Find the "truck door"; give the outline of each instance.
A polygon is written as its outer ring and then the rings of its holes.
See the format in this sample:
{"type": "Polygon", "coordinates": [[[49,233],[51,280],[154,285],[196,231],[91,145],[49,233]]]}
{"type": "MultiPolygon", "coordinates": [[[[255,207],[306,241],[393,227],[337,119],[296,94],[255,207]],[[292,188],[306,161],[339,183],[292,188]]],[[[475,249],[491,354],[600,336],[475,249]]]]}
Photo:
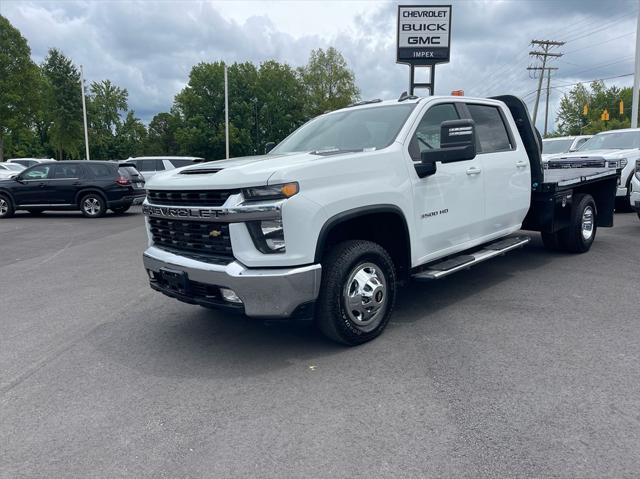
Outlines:
{"type": "Polygon", "coordinates": [[[505,113],[497,106],[470,102],[466,104],[470,118],[474,120],[476,127],[476,135],[479,143],[477,157],[483,171],[485,193],[484,198],[485,223],[483,236],[487,237],[509,230],[519,229],[529,208],[531,189],[531,173],[528,157],[522,145],[518,148],[516,138],[508,123],[505,113]]]}
{"type": "MultiPolygon", "coordinates": [[[[417,246],[418,262],[424,262],[448,250],[452,252],[461,249],[461,245],[472,242],[482,235],[484,216],[484,198],[483,174],[480,162],[476,159],[449,163],[437,162],[437,170],[435,174],[420,179],[412,170],[413,185],[415,230],[419,239],[417,246]]],[[[408,143],[407,154],[413,162],[419,162],[421,151],[440,148],[440,128],[443,121],[461,118],[459,104],[450,102],[435,104],[429,107],[419,122],[408,143]]]]}

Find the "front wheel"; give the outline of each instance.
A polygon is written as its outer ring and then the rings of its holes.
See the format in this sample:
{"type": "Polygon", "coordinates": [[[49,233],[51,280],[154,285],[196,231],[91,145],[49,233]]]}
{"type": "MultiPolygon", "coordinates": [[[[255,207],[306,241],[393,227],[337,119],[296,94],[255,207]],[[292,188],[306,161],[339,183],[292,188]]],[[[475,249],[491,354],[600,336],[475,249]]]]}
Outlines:
{"type": "Polygon", "coordinates": [[[373,242],[361,240],[353,240],[337,244],[326,256],[322,263],[323,269],[320,294],[317,305],[316,323],[324,335],[336,341],[349,345],[358,345],[373,339],[382,333],[390,318],[395,301],[396,291],[396,275],[394,263],[384,248],[373,242]]]}
{"type": "Polygon", "coordinates": [[[566,250],[572,253],[583,253],[588,251],[593,243],[597,232],[597,213],[595,201],[591,195],[585,194],[578,194],[574,198],[571,214],[570,226],[560,232],[560,238],[566,250]]]}
{"type": "Polygon", "coordinates": [[[104,200],[99,194],[95,193],[89,193],[82,197],[80,201],[80,208],[82,213],[85,217],[92,218],[96,218],[100,217],[104,215],[106,210],[106,205],[104,200]]]}
{"type": "Polygon", "coordinates": [[[11,199],[4,195],[0,195],[0,218],[7,218],[12,217],[15,211],[11,199]]]}

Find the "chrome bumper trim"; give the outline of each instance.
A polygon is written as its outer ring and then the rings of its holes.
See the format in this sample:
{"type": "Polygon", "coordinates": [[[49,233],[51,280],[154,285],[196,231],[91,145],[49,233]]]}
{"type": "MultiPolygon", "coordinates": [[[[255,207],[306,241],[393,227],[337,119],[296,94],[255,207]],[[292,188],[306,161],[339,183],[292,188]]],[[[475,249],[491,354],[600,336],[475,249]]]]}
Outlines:
{"type": "Polygon", "coordinates": [[[210,207],[157,205],[144,201],[142,211],[144,215],[157,218],[199,221],[222,222],[230,223],[263,220],[271,220],[281,218],[282,201],[276,203],[272,203],[259,205],[241,205],[229,207],[210,207]]]}
{"type": "Polygon", "coordinates": [[[252,317],[289,317],[299,305],[313,301],[318,297],[321,275],[321,264],[287,268],[248,268],[236,261],[223,265],[210,264],[171,253],[151,245],[143,254],[143,261],[146,269],[157,273],[162,267],[185,272],[189,280],[234,290],[243,303],[245,314],[252,317]]]}

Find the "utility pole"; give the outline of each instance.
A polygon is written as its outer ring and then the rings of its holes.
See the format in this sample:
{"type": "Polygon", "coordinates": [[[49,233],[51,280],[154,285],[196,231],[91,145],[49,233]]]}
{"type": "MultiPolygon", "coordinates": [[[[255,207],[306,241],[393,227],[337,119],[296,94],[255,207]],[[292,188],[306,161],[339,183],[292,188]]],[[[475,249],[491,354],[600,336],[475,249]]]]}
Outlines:
{"type": "Polygon", "coordinates": [[[638,128],[638,107],[639,99],[640,77],[640,12],[639,10],[638,17],[636,35],[635,65],[635,70],[632,103],[631,126],[633,128],[638,128]]]}
{"type": "Polygon", "coordinates": [[[224,84],[225,106],[225,132],[226,154],[226,159],[229,159],[229,131],[228,108],[228,84],[227,67],[225,62],[224,69],[224,84]]]}
{"type": "Polygon", "coordinates": [[[546,40],[532,40],[530,45],[542,48],[540,50],[534,51],[530,51],[529,55],[538,59],[542,59],[542,67],[528,67],[528,70],[541,70],[541,72],[538,83],[535,105],[534,106],[533,120],[534,126],[536,122],[540,97],[542,88],[542,82],[544,74],[547,69],[546,65],[548,57],[557,58],[563,56],[562,53],[555,53],[551,52],[551,49],[565,44],[565,42],[546,40]]]}
{"type": "Polygon", "coordinates": [[[90,160],[89,144],[88,137],[87,119],[86,106],[85,93],[84,88],[83,67],[84,66],[80,65],[80,81],[82,97],[83,116],[84,126],[85,147],[86,153],[86,161],[90,160]]]}

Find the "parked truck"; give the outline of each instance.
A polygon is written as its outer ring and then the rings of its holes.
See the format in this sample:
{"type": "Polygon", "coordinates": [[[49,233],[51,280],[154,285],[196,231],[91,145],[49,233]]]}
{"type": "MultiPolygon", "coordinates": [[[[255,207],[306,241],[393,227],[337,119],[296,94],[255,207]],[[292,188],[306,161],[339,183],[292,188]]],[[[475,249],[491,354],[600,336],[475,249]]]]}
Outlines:
{"type": "Polygon", "coordinates": [[[321,331],[331,339],[354,346],[378,337],[392,316],[398,285],[402,280],[434,281],[525,245],[531,238],[520,230],[540,231],[546,248],[579,254],[589,251],[599,227],[612,227],[617,178],[615,171],[605,168],[543,170],[541,159],[541,140],[522,101],[510,95],[488,99],[457,97],[417,97],[404,94],[398,100],[364,102],[317,117],[299,128],[265,155],[204,163],[157,175],[147,183],[147,198],[143,206],[150,244],[142,257],[153,289],[185,302],[215,308],[229,308],[255,318],[313,318],[321,331]]]}

